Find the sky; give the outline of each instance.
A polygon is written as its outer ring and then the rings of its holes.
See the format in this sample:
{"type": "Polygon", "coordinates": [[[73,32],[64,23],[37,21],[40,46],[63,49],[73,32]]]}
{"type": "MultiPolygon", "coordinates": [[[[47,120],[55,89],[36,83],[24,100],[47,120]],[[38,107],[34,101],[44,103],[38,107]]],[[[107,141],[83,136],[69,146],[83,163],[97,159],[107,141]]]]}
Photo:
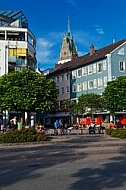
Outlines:
{"type": "Polygon", "coordinates": [[[58,57],[59,55],[62,42],[62,38],[65,33],[67,33],[68,16],[70,20],[70,27],[71,35],[74,39],[77,47],[79,56],[83,55],[89,52],[90,45],[93,44],[96,50],[110,44],[114,41],[118,41],[122,39],[126,38],[126,0],[3,0],[0,4],[0,10],[21,10],[28,20],[29,28],[35,36],[37,44],[36,47],[36,54],[38,65],[38,67],[42,70],[49,68],[53,68],[58,61],[58,57]]]}

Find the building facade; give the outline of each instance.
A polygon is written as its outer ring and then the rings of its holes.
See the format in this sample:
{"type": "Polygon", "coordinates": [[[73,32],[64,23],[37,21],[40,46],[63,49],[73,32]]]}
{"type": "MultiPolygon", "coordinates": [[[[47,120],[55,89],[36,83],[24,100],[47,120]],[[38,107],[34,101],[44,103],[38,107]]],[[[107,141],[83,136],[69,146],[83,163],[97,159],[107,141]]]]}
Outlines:
{"type": "MultiPolygon", "coordinates": [[[[30,69],[36,71],[37,66],[36,55],[36,41],[35,37],[28,27],[28,22],[25,16],[22,12],[23,11],[14,11],[8,10],[6,11],[0,11],[0,76],[1,76],[8,73],[9,72],[17,70],[19,71],[25,69],[30,69]]],[[[3,123],[5,126],[7,122],[8,123],[9,118],[8,117],[8,112],[4,111],[3,115],[0,117],[3,117],[3,123]]]]}
{"type": "MultiPolygon", "coordinates": [[[[107,86],[107,82],[110,81],[114,80],[119,76],[126,76],[126,39],[123,39],[119,41],[111,44],[100,49],[96,50],[95,49],[93,45],[90,46],[90,50],[88,54],[76,58],[76,59],[72,60],[60,65],[57,68],[52,74],[53,75],[48,75],[56,81],[59,91],[59,98],[58,96],[59,107],[60,109],[60,105],[63,100],[70,99],[76,102],[77,101],[79,96],[83,94],[89,93],[93,93],[102,94],[107,86]],[[65,80],[68,73],[69,75],[69,80],[66,82],[65,80]],[[65,87],[69,86],[69,90],[65,87]],[[69,91],[66,97],[67,90],[69,91]]],[[[109,112],[105,113],[99,113],[95,115],[104,114],[108,117],[110,116],[109,112]]]]}
{"type": "Polygon", "coordinates": [[[37,65],[36,56],[36,41],[35,37],[28,27],[28,22],[24,14],[20,11],[13,11],[7,10],[9,11],[0,11],[0,76],[5,74],[11,71],[16,70],[29,69],[36,70],[37,65]]]}
{"type": "Polygon", "coordinates": [[[119,76],[126,76],[126,39],[124,39],[97,50],[95,50],[93,45],[91,45],[89,53],[83,56],[79,57],[71,67],[71,77],[70,81],[71,93],[70,98],[73,100],[78,99],[78,98],[81,94],[88,93],[94,93],[101,94],[103,93],[108,81],[110,81],[114,80],[119,76]]]}
{"type": "MultiPolygon", "coordinates": [[[[79,57],[76,61],[76,63],[72,64],[70,71],[71,75],[70,82],[71,91],[70,92],[70,96],[71,100],[77,102],[78,98],[83,94],[89,93],[93,93],[102,94],[107,86],[107,82],[110,81],[116,80],[117,77],[122,76],[126,76],[126,39],[124,39],[119,41],[102,48],[98,50],[95,50],[93,44],[90,48],[90,52],[86,55],[79,57]]],[[[115,118],[112,117],[114,116],[111,116],[109,111],[100,112],[96,112],[95,111],[94,116],[96,119],[100,117],[108,121],[116,120],[116,117],[121,118],[126,121],[126,113],[124,109],[124,112],[120,112],[120,115],[116,113],[115,114],[115,118]]],[[[82,116],[86,117],[87,113],[82,116]]],[[[83,120],[83,118],[79,119],[83,120]]]]}

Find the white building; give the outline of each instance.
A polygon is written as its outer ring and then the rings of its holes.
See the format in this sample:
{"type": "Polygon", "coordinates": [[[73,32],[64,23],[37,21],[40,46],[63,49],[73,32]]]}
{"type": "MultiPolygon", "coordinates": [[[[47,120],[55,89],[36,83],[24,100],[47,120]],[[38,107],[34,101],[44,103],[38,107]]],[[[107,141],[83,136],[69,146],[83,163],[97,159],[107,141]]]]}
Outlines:
{"type": "MultiPolygon", "coordinates": [[[[36,52],[36,41],[35,37],[28,27],[28,22],[25,16],[22,12],[23,11],[14,11],[9,10],[5,11],[0,11],[0,76],[1,76],[15,70],[31,69],[35,71],[36,71],[37,67],[36,52]]],[[[6,124],[8,120],[8,113],[5,111],[3,114],[3,123],[6,124]]]]}
{"type": "Polygon", "coordinates": [[[1,76],[11,71],[15,70],[19,70],[31,68],[31,69],[36,70],[37,63],[36,58],[36,40],[34,36],[28,27],[28,23],[26,18],[22,12],[20,11],[12,11],[9,10],[5,11],[0,11],[0,76],[1,76]]]}

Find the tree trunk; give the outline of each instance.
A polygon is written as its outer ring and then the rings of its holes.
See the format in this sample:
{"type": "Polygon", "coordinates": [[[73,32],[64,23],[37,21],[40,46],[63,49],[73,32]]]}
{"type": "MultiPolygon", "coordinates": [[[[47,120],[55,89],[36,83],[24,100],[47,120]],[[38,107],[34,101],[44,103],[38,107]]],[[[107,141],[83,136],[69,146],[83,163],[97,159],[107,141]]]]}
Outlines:
{"type": "Polygon", "coordinates": [[[22,111],[21,116],[21,125],[23,126],[25,118],[25,111],[22,111]]]}

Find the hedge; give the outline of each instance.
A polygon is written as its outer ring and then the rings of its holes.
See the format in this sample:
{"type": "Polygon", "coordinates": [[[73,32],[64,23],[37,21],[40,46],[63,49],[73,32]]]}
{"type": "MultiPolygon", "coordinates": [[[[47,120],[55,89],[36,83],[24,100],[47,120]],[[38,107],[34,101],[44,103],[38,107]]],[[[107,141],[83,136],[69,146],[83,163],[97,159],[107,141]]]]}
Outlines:
{"type": "Polygon", "coordinates": [[[114,137],[121,138],[122,139],[126,138],[126,129],[120,128],[118,129],[106,129],[106,134],[111,136],[114,137]]]}
{"type": "Polygon", "coordinates": [[[19,131],[17,130],[12,130],[4,134],[0,134],[0,143],[12,143],[27,142],[38,142],[43,141],[47,139],[47,135],[43,132],[44,133],[37,133],[37,131],[33,128],[29,128],[31,129],[24,129],[19,131]]]}

